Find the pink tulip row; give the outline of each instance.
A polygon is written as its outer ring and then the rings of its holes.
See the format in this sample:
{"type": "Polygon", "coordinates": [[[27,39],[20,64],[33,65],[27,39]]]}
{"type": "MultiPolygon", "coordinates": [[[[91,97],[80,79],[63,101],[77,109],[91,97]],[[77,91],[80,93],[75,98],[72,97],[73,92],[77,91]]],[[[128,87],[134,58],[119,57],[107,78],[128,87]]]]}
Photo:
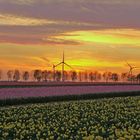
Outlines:
{"type": "Polygon", "coordinates": [[[15,98],[21,98],[36,97],[53,96],[70,95],[86,94],[92,93],[90,94],[99,93],[107,93],[111,92],[113,95],[113,92],[131,91],[140,91],[140,85],[119,85],[115,86],[111,85],[113,86],[65,86],[47,87],[41,87],[23,88],[1,88],[0,91],[0,99],[15,98]]]}

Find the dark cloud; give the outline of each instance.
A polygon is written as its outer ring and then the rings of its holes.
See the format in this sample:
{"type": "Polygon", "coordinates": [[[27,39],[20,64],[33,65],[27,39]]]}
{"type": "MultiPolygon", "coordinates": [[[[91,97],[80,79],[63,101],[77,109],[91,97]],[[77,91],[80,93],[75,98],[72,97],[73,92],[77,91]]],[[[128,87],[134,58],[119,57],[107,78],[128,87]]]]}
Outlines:
{"type": "MultiPolygon", "coordinates": [[[[59,24],[51,24],[35,26],[6,26],[2,25],[0,26],[1,36],[1,41],[13,42],[34,44],[33,43],[39,44],[37,43],[46,43],[46,41],[42,41],[42,38],[47,38],[51,36],[67,33],[66,32],[82,30],[96,30],[114,28],[131,28],[140,29],[140,20],[139,16],[140,10],[140,2],[136,1],[127,0],[124,2],[120,0],[115,1],[113,0],[103,0],[105,1],[97,0],[58,0],[60,1],[52,0],[41,0],[43,1],[37,0],[0,0],[0,14],[9,14],[15,16],[31,18],[40,19],[44,19],[55,20],[59,24]]],[[[59,43],[57,44],[66,43],[66,41],[62,40],[53,40],[47,39],[48,43],[59,43]]],[[[67,41],[67,43],[78,44],[78,42],[67,41]]]]}
{"type": "Polygon", "coordinates": [[[54,44],[59,45],[63,44],[61,45],[80,45],[81,43],[77,41],[69,40],[62,39],[52,38],[45,38],[42,40],[49,44],[54,44]]]}
{"type": "Polygon", "coordinates": [[[36,35],[30,34],[31,33],[24,35],[26,34],[21,34],[23,35],[19,34],[19,36],[16,32],[16,34],[14,34],[10,33],[12,34],[8,34],[2,35],[0,33],[0,42],[3,43],[7,43],[22,44],[31,44],[35,45],[42,44],[61,45],[61,44],[64,45],[79,45],[80,43],[81,42],[69,40],[59,39],[55,38],[54,36],[54,39],[52,35],[52,37],[40,35],[41,34],[34,34],[36,35]]]}
{"type": "Polygon", "coordinates": [[[120,0],[116,2],[113,1],[115,0],[106,0],[102,1],[94,0],[75,0],[77,1],[61,0],[58,1],[54,0],[41,0],[43,1],[37,0],[27,0],[23,3],[24,0],[18,1],[21,3],[20,5],[13,1],[13,3],[7,1],[0,2],[0,13],[8,13],[21,15],[29,17],[46,18],[58,20],[71,21],[81,22],[96,23],[102,23],[103,25],[116,27],[116,26],[136,28],[140,28],[140,21],[139,17],[140,9],[140,2],[127,0],[124,2],[120,0]]]}

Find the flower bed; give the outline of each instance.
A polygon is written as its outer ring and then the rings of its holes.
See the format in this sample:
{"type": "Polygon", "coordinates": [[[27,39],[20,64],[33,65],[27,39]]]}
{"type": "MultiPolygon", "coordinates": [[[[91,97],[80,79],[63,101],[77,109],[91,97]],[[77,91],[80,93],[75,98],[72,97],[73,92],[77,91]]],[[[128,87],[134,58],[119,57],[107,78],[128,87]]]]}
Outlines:
{"type": "Polygon", "coordinates": [[[140,122],[139,118],[140,110],[140,96],[135,97],[127,97],[93,100],[81,101],[57,102],[45,104],[35,104],[22,106],[18,106],[6,107],[0,108],[0,138],[3,139],[35,139],[39,140],[43,139],[54,140],[59,139],[57,140],[66,139],[98,139],[96,140],[103,139],[133,139],[137,140],[140,139],[140,130],[139,126],[140,122]]]}
{"type": "Polygon", "coordinates": [[[19,88],[4,88],[0,89],[0,99],[15,98],[22,98],[37,97],[56,96],[73,95],[87,94],[92,93],[92,94],[99,93],[97,94],[104,93],[113,93],[115,92],[116,94],[120,92],[140,91],[140,85],[117,85],[103,86],[97,85],[99,86],[66,86],[42,87],[19,88]]]}

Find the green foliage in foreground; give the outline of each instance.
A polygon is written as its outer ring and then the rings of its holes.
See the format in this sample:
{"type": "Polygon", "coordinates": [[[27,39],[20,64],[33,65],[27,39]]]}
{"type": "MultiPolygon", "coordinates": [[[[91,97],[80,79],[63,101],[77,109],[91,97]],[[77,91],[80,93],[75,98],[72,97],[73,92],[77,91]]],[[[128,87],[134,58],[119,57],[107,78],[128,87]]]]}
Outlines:
{"type": "Polygon", "coordinates": [[[80,101],[58,102],[43,104],[34,104],[30,105],[6,107],[0,108],[0,140],[10,140],[14,139],[25,140],[57,140],[55,139],[62,140],[72,140],[77,139],[75,140],[88,139],[95,139],[99,140],[105,138],[112,140],[118,139],[123,140],[127,139],[127,140],[131,139],[138,140],[140,139],[140,96],[135,97],[124,97],[105,99],[94,100],[80,101]]]}

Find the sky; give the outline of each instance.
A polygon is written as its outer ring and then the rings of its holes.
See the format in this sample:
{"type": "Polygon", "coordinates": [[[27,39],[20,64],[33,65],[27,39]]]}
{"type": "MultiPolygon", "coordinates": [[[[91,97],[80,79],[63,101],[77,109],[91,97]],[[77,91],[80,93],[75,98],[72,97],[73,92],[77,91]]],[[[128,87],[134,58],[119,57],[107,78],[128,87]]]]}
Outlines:
{"type": "MultiPolygon", "coordinates": [[[[140,10],[140,0],[67,0],[0,0],[0,69],[4,70],[13,69],[25,70],[44,69],[52,70],[52,65],[61,62],[63,50],[65,53],[66,62],[76,70],[85,71],[96,71],[94,70],[103,71],[125,72],[129,71],[129,67],[127,66],[126,61],[133,66],[140,67],[140,20],[139,16],[140,10]]],[[[139,72],[138,68],[135,72],[139,72]]],[[[65,67],[68,71],[69,68],[65,67]]],[[[57,68],[61,70],[61,67],[57,68]]]]}

